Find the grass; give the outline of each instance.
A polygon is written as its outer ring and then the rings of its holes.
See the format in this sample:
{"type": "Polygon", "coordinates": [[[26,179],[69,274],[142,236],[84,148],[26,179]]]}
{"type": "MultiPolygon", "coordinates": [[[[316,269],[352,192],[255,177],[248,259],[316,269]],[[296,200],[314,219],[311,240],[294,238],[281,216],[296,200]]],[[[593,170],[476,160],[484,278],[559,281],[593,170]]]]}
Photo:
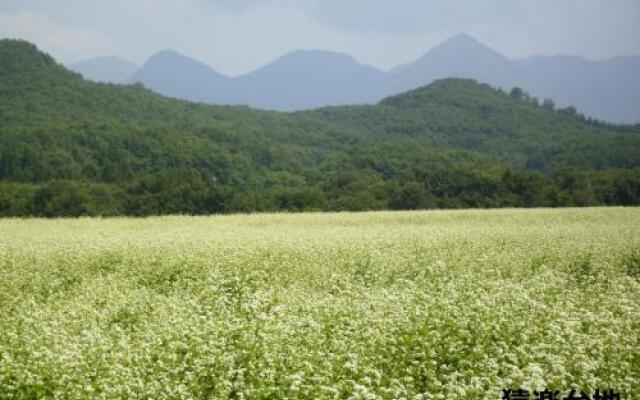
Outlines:
{"type": "Polygon", "coordinates": [[[573,388],[593,393],[597,387],[622,391],[624,399],[640,398],[640,208],[596,209],[456,211],[342,214],[292,214],[202,217],[162,217],[143,219],[0,219],[0,399],[52,398],[195,399],[399,399],[498,399],[506,388],[567,390],[573,388]]]}

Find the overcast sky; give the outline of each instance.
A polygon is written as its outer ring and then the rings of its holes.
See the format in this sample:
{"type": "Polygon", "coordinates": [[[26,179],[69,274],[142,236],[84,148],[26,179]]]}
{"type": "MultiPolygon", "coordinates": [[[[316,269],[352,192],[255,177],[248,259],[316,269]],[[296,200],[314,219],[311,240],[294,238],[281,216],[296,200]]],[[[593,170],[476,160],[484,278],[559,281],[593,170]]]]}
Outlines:
{"type": "Polygon", "coordinates": [[[69,63],[100,55],[116,55],[140,64],[156,51],[171,48],[206,62],[221,72],[236,75],[255,69],[289,51],[300,48],[333,50],[349,53],[360,61],[385,69],[413,60],[447,37],[460,33],[466,33],[513,59],[536,54],[564,54],[581,55],[590,59],[600,59],[619,55],[640,54],[640,0],[107,0],[0,0],[0,37],[22,38],[33,42],[62,62],[69,63]]]}

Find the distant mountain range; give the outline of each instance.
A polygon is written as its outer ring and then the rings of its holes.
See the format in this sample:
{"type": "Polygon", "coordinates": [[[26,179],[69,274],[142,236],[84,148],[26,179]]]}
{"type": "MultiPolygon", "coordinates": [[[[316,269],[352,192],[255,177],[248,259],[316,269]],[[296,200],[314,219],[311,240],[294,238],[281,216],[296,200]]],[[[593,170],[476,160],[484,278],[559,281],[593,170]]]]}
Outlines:
{"type": "Polygon", "coordinates": [[[236,77],[225,76],[203,63],[171,50],[162,51],[154,55],[138,70],[130,63],[110,57],[93,59],[69,67],[92,80],[125,83],[138,82],[163,95],[182,99],[217,104],[243,104],[257,108],[286,111],[310,109],[323,106],[374,103],[387,96],[426,85],[436,80],[450,77],[469,78],[508,90],[518,85],[540,100],[548,98],[561,107],[572,105],[585,115],[605,121],[620,123],[635,123],[640,121],[640,56],[619,57],[601,61],[590,61],[576,56],[540,56],[517,60],[511,60],[467,35],[461,34],[444,41],[413,62],[399,66],[387,72],[360,63],[349,55],[334,52],[315,50],[299,50],[286,54],[269,64],[250,73],[236,77]]]}

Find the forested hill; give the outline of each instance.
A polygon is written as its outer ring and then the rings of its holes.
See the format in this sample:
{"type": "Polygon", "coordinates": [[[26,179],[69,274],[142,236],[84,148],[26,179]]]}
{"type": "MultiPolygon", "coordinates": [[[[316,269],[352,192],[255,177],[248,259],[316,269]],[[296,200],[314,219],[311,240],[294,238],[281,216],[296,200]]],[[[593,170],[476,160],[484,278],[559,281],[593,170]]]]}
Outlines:
{"type": "Polygon", "coordinates": [[[203,213],[280,210],[352,210],[474,207],[591,205],[600,204],[640,204],[640,126],[615,126],[585,119],[573,108],[556,110],[552,104],[541,104],[518,90],[506,94],[470,80],[442,80],[411,92],[389,98],[374,106],[333,107],[292,114],[258,111],[243,107],[212,106],[164,98],[137,85],[125,86],[84,81],[81,76],[69,71],[28,42],[0,40],[0,215],[143,215],[169,213],[203,213]]]}

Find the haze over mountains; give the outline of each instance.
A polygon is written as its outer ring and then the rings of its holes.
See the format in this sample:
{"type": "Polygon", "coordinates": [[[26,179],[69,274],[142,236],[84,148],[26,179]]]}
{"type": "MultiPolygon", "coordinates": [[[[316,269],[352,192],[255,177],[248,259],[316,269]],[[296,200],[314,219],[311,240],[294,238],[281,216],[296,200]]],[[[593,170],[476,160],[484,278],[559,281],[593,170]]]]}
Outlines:
{"type": "Polygon", "coordinates": [[[635,123],[640,121],[640,56],[619,57],[602,61],[589,61],[577,56],[539,56],[518,60],[511,60],[464,33],[444,41],[416,60],[385,72],[359,62],[349,55],[322,50],[299,50],[291,52],[252,72],[238,77],[229,77],[201,62],[171,50],[164,50],[154,55],[141,67],[134,72],[131,63],[111,57],[94,59],[69,67],[92,80],[125,83],[138,82],[163,95],[187,100],[218,104],[241,104],[263,109],[286,111],[302,110],[334,105],[374,103],[385,97],[428,84],[438,79],[451,77],[470,78],[508,91],[515,86],[521,87],[541,101],[547,97],[561,107],[574,106],[585,115],[605,121],[620,123],[635,123]]]}

